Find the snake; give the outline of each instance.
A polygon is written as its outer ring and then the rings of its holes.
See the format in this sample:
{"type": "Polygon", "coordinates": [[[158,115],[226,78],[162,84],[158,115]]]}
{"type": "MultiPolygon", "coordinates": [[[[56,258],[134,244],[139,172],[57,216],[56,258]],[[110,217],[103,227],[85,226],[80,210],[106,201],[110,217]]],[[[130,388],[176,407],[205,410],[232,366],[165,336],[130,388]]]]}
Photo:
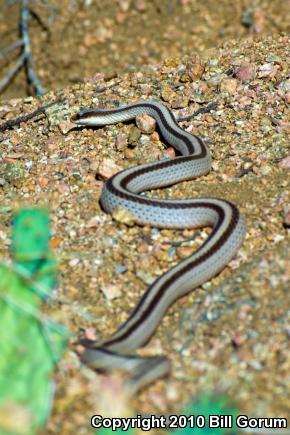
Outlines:
{"type": "Polygon", "coordinates": [[[168,358],[164,355],[140,356],[134,352],[148,342],[168,309],[177,299],[191,291],[219,273],[236,254],[243,241],[246,231],[245,219],[234,204],[227,200],[213,197],[186,199],[162,199],[145,196],[144,191],[173,185],[182,181],[194,179],[209,172],[212,160],[209,149],[202,138],[187,131],[180,127],[171,110],[160,102],[148,100],[141,101],[111,109],[97,108],[81,109],[70,118],[77,126],[98,127],[132,120],[143,115],[148,115],[155,120],[162,138],[166,144],[172,146],[176,151],[175,158],[166,158],[125,169],[115,174],[105,182],[101,192],[100,203],[105,212],[112,214],[119,208],[124,209],[131,214],[138,225],[149,225],[153,227],[182,229],[209,226],[213,228],[207,238],[195,252],[157,278],[147,289],[125,322],[109,337],[101,341],[83,340],[84,348],[80,359],[94,370],[109,371],[113,369],[123,369],[129,372],[126,387],[132,396],[141,389],[169,372],[171,365],[168,358]]]}

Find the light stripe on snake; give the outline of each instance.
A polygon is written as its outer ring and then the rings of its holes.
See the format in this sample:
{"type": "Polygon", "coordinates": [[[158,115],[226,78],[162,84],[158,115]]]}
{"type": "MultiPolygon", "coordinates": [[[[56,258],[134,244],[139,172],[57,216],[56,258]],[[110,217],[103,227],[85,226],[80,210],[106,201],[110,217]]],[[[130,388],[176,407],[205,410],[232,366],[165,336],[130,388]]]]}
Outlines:
{"type": "Polygon", "coordinates": [[[162,104],[150,101],[141,101],[114,109],[84,109],[72,117],[73,122],[82,126],[102,126],[129,120],[143,114],[148,114],[156,120],[161,134],[165,141],[182,154],[174,158],[146,164],[123,170],[115,175],[105,183],[100,200],[105,211],[111,213],[119,207],[128,210],[139,224],[147,224],[161,228],[192,228],[204,226],[213,226],[211,234],[197,251],[158,278],[147,290],[126,322],[108,339],[100,343],[90,342],[82,355],[82,360],[92,368],[99,369],[124,368],[132,373],[127,385],[132,394],[145,385],[168,372],[170,365],[168,359],[162,356],[143,358],[130,353],[146,343],[153,333],[170,305],[178,298],[205,282],[221,271],[237,252],[245,236],[245,222],[236,206],[227,200],[211,197],[199,199],[170,200],[150,199],[139,193],[151,189],[171,185],[184,180],[189,180],[207,173],[211,167],[211,158],[208,148],[200,137],[192,135],[179,127],[171,111],[162,104]]]}

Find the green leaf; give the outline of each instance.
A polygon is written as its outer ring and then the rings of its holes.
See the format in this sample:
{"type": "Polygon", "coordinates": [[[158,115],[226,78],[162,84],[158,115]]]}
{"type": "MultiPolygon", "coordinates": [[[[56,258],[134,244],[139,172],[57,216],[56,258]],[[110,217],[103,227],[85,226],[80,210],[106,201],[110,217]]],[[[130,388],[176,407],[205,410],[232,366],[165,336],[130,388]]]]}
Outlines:
{"type": "Polygon", "coordinates": [[[40,284],[49,291],[53,288],[56,282],[56,262],[51,256],[49,246],[50,237],[48,212],[43,209],[28,208],[23,210],[14,217],[13,224],[12,240],[11,251],[12,257],[16,266],[25,273],[27,273],[32,277],[34,281],[40,284]]]}
{"type": "Polygon", "coordinates": [[[12,235],[12,254],[14,261],[11,265],[0,264],[0,435],[7,435],[17,434],[26,435],[33,435],[47,420],[51,407],[53,395],[53,385],[52,380],[55,364],[60,358],[66,347],[68,333],[65,328],[46,318],[39,310],[41,299],[46,298],[51,291],[56,281],[56,263],[49,250],[49,238],[48,215],[46,211],[35,209],[24,209],[15,217],[12,235]]]}

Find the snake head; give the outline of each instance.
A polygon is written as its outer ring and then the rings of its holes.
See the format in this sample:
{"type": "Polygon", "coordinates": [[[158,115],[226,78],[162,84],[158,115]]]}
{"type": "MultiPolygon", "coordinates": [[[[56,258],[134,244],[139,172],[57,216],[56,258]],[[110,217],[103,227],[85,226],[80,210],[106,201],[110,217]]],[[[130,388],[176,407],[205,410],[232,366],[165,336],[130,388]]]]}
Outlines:
{"type": "Polygon", "coordinates": [[[94,121],[92,121],[92,117],[95,115],[96,111],[97,110],[91,109],[83,109],[71,116],[70,121],[75,123],[79,125],[94,125],[94,121]]]}

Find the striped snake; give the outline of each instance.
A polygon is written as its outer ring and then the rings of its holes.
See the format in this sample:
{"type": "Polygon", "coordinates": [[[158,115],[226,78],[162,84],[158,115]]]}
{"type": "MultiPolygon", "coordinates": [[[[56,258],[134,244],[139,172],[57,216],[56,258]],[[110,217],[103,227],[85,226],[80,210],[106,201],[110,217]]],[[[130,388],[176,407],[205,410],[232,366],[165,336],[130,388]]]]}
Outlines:
{"type": "Polygon", "coordinates": [[[177,123],[171,111],[165,106],[159,103],[150,101],[142,101],[114,109],[84,109],[72,117],[73,122],[81,126],[101,126],[130,120],[140,115],[147,114],[154,118],[165,141],[176,149],[181,155],[174,158],[146,164],[123,170],[112,177],[104,184],[100,200],[102,206],[106,212],[112,213],[120,206],[134,216],[136,222],[143,225],[147,224],[162,228],[188,228],[209,226],[213,228],[209,236],[198,250],[162,275],[151,284],[129,317],[112,336],[100,343],[92,341],[86,344],[81,359],[92,368],[108,370],[115,368],[121,368],[130,371],[128,387],[131,394],[169,371],[171,365],[165,356],[141,357],[131,353],[146,343],[153,333],[170,305],[178,298],[205,282],[221,271],[237,252],[245,236],[245,222],[236,206],[227,200],[211,197],[199,199],[170,200],[150,199],[139,193],[151,189],[171,185],[180,181],[193,179],[210,171],[211,165],[211,158],[209,150],[201,138],[183,130],[177,123]]]}

